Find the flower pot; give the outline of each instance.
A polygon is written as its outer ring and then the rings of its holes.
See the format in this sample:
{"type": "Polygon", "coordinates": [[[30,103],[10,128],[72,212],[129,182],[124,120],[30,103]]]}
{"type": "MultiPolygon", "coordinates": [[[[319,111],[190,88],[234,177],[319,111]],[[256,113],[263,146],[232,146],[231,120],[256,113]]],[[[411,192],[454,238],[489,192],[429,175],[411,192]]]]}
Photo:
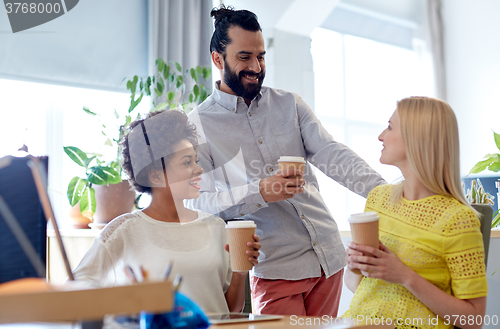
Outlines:
{"type": "Polygon", "coordinates": [[[132,191],[128,181],[122,181],[121,183],[108,185],[94,185],[96,201],[96,211],[94,215],[94,223],[107,223],[116,217],[132,211],[134,207],[135,196],[135,192],[132,191]]]}
{"type": "Polygon", "coordinates": [[[79,229],[87,229],[89,228],[88,224],[91,223],[90,219],[82,215],[80,209],[80,203],[78,202],[75,206],[71,207],[71,208],[68,214],[69,217],[72,221],[72,227],[79,229]]]}

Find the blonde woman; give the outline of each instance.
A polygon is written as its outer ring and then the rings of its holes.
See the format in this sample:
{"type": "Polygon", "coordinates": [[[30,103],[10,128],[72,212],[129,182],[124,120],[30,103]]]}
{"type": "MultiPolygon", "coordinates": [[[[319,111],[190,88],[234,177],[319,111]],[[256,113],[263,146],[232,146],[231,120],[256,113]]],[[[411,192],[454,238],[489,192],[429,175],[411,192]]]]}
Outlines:
{"type": "Polygon", "coordinates": [[[365,211],[376,211],[380,217],[380,245],[378,250],[368,246],[348,244],[347,268],[345,281],[348,288],[355,293],[345,317],[376,320],[394,324],[398,328],[451,328],[455,325],[461,328],[480,328],[485,314],[487,289],[485,274],[484,251],[479,221],[463,194],[460,182],[458,128],[454,112],[448,104],[441,100],[424,97],[411,97],[400,100],[387,128],[378,136],[383,145],[380,161],[385,164],[397,166],[401,171],[405,179],[397,185],[385,185],[374,188],[368,196],[365,211]],[[363,275],[353,274],[352,269],[359,269],[363,275]],[[374,257],[362,256],[364,251],[372,253],[374,257]]]}

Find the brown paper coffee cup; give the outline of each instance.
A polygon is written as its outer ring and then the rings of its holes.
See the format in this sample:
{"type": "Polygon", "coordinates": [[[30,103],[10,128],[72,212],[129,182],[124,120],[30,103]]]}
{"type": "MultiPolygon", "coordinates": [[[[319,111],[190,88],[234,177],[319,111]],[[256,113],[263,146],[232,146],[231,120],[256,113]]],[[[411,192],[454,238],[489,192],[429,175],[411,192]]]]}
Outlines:
{"type": "MultiPolygon", "coordinates": [[[[351,215],[348,221],[350,223],[351,231],[352,241],[357,244],[370,246],[379,249],[379,217],[376,212],[364,212],[366,213],[355,214],[351,215]]],[[[361,274],[360,270],[356,269],[352,269],[351,271],[357,274],[361,274]]],[[[370,253],[364,252],[363,254],[367,256],[375,256],[370,253]]]]}
{"type": "MultiPolygon", "coordinates": [[[[281,156],[278,162],[279,171],[281,172],[285,171],[289,168],[295,168],[296,170],[300,170],[304,173],[305,163],[306,163],[303,157],[287,156],[281,156]]],[[[300,176],[291,176],[288,178],[298,177],[300,176]]]]}
{"type": "Polygon", "coordinates": [[[254,242],[254,237],[256,224],[252,221],[231,221],[227,223],[226,228],[228,240],[231,265],[232,270],[238,272],[248,271],[252,269],[253,265],[247,258],[251,257],[246,254],[246,250],[254,250],[247,246],[247,242],[254,242]]]}

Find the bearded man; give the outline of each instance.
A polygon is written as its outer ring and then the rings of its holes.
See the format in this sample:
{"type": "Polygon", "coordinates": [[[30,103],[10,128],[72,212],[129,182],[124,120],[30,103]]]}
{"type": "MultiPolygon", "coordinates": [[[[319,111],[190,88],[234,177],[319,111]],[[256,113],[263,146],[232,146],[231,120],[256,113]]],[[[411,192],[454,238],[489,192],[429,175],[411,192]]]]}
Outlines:
{"type": "Polygon", "coordinates": [[[337,226],[321,196],[311,164],[344,186],[366,198],[371,189],[386,182],[348,147],[335,141],[323,127],[309,106],[297,94],[262,86],[265,75],[265,47],[261,28],[254,13],[222,6],[212,10],[211,15],[216,20],[210,48],[212,60],[223,78],[216,82],[214,93],[188,115],[201,134],[198,156],[205,173],[201,182],[201,197],[189,201],[188,206],[229,219],[241,218],[254,221],[257,225],[256,233],[261,239],[260,257],[250,276],[250,285],[255,313],[291,315],[337,316],[341,292],[346,255],[337,226]],[[277,161],[282,156],[298,156],[307,160],[304,172],[291,170],[278,172],[277,161]]]}

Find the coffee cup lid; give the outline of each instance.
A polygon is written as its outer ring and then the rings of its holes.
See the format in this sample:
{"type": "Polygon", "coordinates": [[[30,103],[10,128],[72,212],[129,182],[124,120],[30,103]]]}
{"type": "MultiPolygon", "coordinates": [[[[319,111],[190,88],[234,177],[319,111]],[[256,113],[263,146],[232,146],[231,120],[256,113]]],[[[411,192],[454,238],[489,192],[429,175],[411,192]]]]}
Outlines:
{"type": "Polygon", "coordinates": [[[304,163],[306,162],[303,157],[289,156],[281,156],[278,162],[299,162],[304,163]]]}
{"type": "Polygon", "coordinates": [[[348,218],[348,222],[351,223],[364,223],[379,220],[379,215],[375,212],[365,212],[363,213],[353,214],[348,218]]]}
{"type": "Polygon", "coordinates": [[[256,226],[257,225],[253,222],[255,221],[247,220],[237,220],[233,221],[228,221],[225,227],[229,229],[230,228],[255,228],[256,226]]]}

